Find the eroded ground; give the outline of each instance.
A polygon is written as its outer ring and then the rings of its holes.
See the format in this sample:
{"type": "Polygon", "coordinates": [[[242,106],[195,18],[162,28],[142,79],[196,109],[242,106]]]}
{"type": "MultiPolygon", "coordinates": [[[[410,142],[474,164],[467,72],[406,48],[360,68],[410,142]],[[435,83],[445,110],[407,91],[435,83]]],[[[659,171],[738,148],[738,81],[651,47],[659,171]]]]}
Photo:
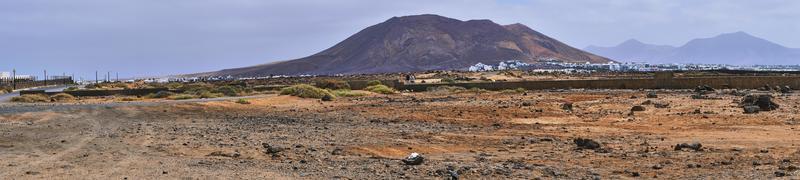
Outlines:
{"type": "Polygon", "coordinates": [[[799,96],[775,94],[780,110],[745,115],[736,103],[741,96],[719,94],[719,100],[691,100],[691,92],[660,91],[657,98],[645,98],[646,91],[593,91],[573,90],[559,92],[533,91],[527,93],[473,92],[457,93],[435,92],[343,98],[330,102],[285,96],[271,95],[251,99],[252,104],[238,104],[233,101],[138,104],[87,104],[66,108],[55,108],[62,105],[40,105],[43,110],[30,110],[29,105],[7,105],[0,115],[0,177],[7,179],[143,179],[167,178],[211,179],[226,178],[392,179],[399,178],[428,179],[449,178],[456,172],[461,179],[535,178],[576,179],[662,178],[667,179],[739,179],[796,178],[800,157],[799,96]],[[603,146],[597,150],[579,149],[572,141],[577,138],[587,138],[598,142],[603,146]],[[415,166],[404,165],[400,160],[413,151],[426,157],[424,164],[415,166]],[[652,105],[644,105],[645,111],[631,113],[631,107],[647,101],[671,104],[668,108],[656,108],[652,105]],[[702,143],[701,151],[673,149],[677,143],[702,143]],[[564,111],[561,106],[566,102],[573,102],[573,111],[564,111]]]}

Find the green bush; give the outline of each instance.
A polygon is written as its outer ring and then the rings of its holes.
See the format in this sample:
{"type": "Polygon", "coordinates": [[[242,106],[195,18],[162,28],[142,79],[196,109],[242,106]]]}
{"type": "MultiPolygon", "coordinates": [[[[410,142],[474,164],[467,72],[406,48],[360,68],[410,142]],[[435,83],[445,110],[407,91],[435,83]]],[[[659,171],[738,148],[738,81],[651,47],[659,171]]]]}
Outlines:
{"type": "Polygon", "coordinates": [[[333,96],[334,96],[331,92],[325,89],[318,88],[310,85],[304,84],[297,84],[299,85],[295,85],[281,89],[281,95],[290,95],[299,97],[304,98],[316,98],[320,99],[326,95],[333,96]]]}
{"type": "Polygon", "coordinates": [[[365,90],[376,93],[385,94],[395,94],[396,92],[395,90],[385,85],[376,85],[365,88],[365,90]]]}
{"type": "Polygon", "coordinates": [[[356,92],[349,90],[339,89],[341,90],[337,90],[333,91],[333,94],[338,97],[358,97],[365,96],[368,94],[361,92],[356,92]]]}
{"type": "Polygon", "coordinates": [[[75,91],[80,89],[77,87],[69,87],[63,90],[66,91],[75,91]]]}
{"type": "Polygon", "coordinates": [[[350,84],[345,81],[330,79],[326,79],[324,80],[320,80],[315,83],[315,86],[319,87],[319,88],[335,90],[344,89],[351,89],[350,84]]]}
{"type": "Polygon", "coordinates": [[[13,102],[29,103],[42,102],[49,102],[51,98],[46,95],[42,94],[28,94],[26,95],[25,95],[14,97],[10,100],[13,102]]]}
{"type": "Polygon", "coordinates": [[[369,81],[367,84],[367,86],[369,86],[382,85],[382,82],[378,80],[371,80],[373,81],[369,81]]]}
{"type": "Polygon", "coordinates": [[[225,85],[227,86],[222,86],[217,88],[212,92],[216,93],[220,93],[226,96],[238,96],[240,92],[240,89],[236,87],[232,86],[229,86],[225,85]]]}
{"type": "Polygon", "coordinates": [[[76,99],[75,97],[69,94],[63,93],[59,93],[49,97],[53,100],[59,102],[72,101],[76,99]]]}
{"type": "Polygon", "coordinates": [[[236,102],[236,103],[241,104],[251,104],[251,102],[246,99],[238,99],[236,102]]]}

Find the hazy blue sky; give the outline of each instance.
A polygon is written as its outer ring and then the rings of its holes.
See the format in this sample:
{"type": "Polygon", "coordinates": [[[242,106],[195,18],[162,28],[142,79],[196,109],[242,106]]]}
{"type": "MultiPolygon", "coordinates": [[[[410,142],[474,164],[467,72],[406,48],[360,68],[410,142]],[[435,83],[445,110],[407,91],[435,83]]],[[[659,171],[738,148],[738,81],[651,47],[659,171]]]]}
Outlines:
{"type": "Polygon", "coordinates": [[[396,16],[420,14],[437,14],[464,20],[473,19],[490,19],[501,24],[522,23],[580,49],[588,45],[611,46],[633,37],[647,43],[680,45],[693,38],[713,36],[722,33],[742,31],[791,47],[800,47],[800,1],[794,0],[436,0],[232,0],[0,0],[0,72],[16,67],[21,73],[40,74],[43,68],[58,74],[64,72],[93,78],[94,70],[120,72],[123,77],[211,71],[303,57],[325,49],[366,27],[396,16]]]}

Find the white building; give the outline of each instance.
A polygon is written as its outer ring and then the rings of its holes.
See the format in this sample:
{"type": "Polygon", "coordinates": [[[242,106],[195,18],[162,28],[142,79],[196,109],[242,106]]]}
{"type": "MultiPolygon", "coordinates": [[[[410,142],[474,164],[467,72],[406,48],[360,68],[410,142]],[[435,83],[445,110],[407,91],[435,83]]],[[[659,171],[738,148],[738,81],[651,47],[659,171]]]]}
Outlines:
{"type": "Polygon", "coordinates": [[[0,78],[9,78],[11,77],[11,73],[9,72],[0,72],[0,78]]]}
{"type": "Polygon", "coordinates": [[[484,64],[482,63],[477,63],[476,65],[470,66],[468,70],[473,72],[488,71],[492,71],[494,69],[493,66],[484,64]]]}

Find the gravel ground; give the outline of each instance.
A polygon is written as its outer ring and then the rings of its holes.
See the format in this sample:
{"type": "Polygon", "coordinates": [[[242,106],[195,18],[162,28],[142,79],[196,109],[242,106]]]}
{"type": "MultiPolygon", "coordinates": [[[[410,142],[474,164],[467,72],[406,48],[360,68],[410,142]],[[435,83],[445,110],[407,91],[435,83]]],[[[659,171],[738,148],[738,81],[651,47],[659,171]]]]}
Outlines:
{"type": "Polygon", "coordinates": [[[573,91],[539,91],[524,93],[413,93],[346,98],[339,98],[332,102],[273,95],[249,97],[252,104],[238,104],[232,101],[239,98],[183,101],[97,104],[19,105],[1,106],[0,115],[0,176],[15,179],[217,179],[221,178],[318,179],[443,179],[457,177],[464,179],[725,179],[763,179],[796,177],[800,158],[798,124],[798,95],[776,95],[775,101],[783,106],[778,110],[756,114],[746,114],[734,103],[742,97],[723,93],[715,94],[718,99],[704,100],[692,99],[689,91],[659,91],[659,98],[645,98],[645,91],[573,91]],[[425,159],[420,165],[406,165],[402,160],[412,152],[421,153],[425,159]],[[652,101],[671,104],[666,108],[655,108],[652,101]],[[631,112],[631,106],[642,105],[645,111],[631,112]],[[690,147],[676,150],[675,145],[687,142],[690,147]],[[566,102],[574,106],[570,112],[561,108],[566,102]],[[702,147],[692,149],[691,143],[701,143],[702,147]]]}

